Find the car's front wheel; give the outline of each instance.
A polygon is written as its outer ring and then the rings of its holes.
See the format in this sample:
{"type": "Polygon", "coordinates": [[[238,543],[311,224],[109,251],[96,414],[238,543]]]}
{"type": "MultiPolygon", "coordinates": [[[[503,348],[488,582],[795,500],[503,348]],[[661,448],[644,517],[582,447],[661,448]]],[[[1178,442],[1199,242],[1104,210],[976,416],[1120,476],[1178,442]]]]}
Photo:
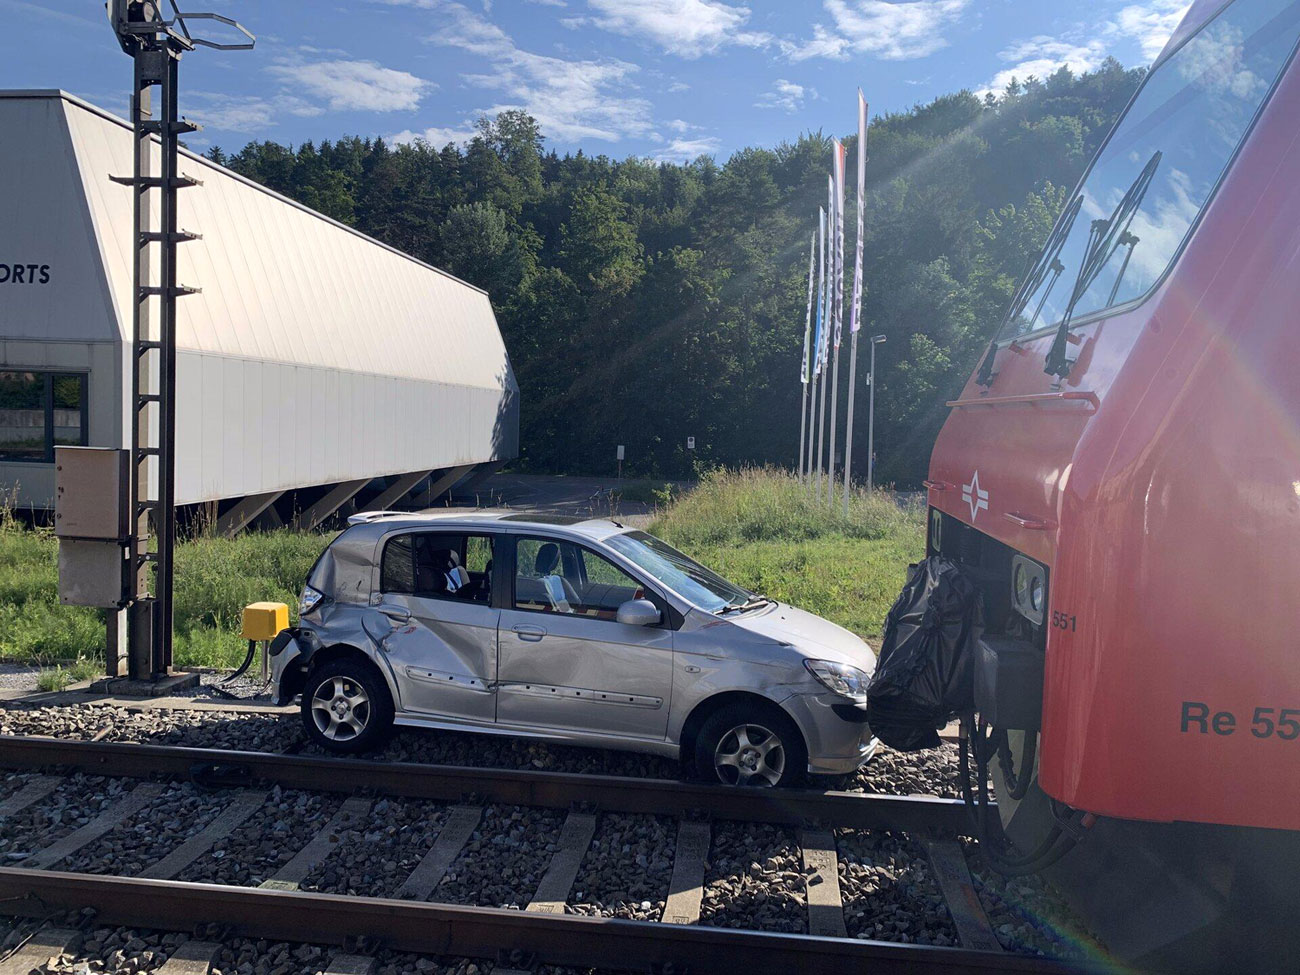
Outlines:
{"type": "Polygon", "coordinates": [[[733,786],[766,788],[795,786],[802,781],[807,765],[806,749],[800,734],[791,720],[773,706],[734,704],[719,709],[705,721],[696,740],[695,755],[696,772],[702,780],[733,786]]]}
{"type": "Polygon", "coordinates": [[[344,659],[326,663],[309,674],[302,695],[301,715],[307,735],[315,743],[328,750],[340,753],[356,753],[365,751],[382,743],[390,733],[393,725],[393,705],[387,686],[373,668],[358,661],[344,659]]]}

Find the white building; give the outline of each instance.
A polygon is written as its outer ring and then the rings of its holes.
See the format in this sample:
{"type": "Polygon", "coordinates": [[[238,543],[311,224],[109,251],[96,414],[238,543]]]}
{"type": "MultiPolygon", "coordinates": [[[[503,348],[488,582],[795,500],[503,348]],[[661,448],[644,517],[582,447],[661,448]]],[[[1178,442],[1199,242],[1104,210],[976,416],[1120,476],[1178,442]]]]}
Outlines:
{"type": "MultiPolygon", "coordinates": [[[[424,500],[518,455],[518,389],[487,293],[186,151],[180,170],[203,184],[180,192],[178,226],[202,237],[179,246],[178,282],[202,291],[178,300],[176,495],[178,505],[218,502],[224,527],[235,531],[259,516],[316,524],[341,505],[390,506],[418,487],[424,500]]],[[[132,174],[132,130],[127,122],[60,91],[0,91],[0,408],[0,486],[23,506],[52,507],[54,443],[129,447],[131,359],[132,189],[109,179],[132,174]]]]}

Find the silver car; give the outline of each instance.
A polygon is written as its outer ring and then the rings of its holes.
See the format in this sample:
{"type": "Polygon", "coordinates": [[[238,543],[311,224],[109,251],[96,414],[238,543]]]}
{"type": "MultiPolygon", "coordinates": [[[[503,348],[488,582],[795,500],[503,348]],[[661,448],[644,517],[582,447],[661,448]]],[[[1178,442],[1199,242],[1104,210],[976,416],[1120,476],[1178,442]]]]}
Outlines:
{"type": "Polygon", "coordinates": [[[383,512],[355,516],[317,561],[302,592],[299,626],[273,648],[274,691],[282,704],[301,694],[301,713],[308,736],[327,749],[351,754],[378,744],[395,725],[503,734],[679,757],[705,778],[742,786],[793,785],[807,773],[849,774],[871,757],[875,744],[865,720],[865,690],[876,661],[868,644],[836,624],[732,584],[657,538],[611,521],[512,514],[412,515],[383,512]]]}

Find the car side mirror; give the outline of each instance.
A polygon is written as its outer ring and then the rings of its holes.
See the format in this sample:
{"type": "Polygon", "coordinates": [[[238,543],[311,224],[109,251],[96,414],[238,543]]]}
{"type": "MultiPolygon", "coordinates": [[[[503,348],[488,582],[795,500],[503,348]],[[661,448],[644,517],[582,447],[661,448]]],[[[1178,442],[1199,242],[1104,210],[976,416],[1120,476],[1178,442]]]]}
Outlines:
{"type": "Polygon", "coordinates": [[[635,626],[651,626],[660,623],[662,616],[659,609],[650,601],[646,599],[632,599],[621,604],[618,609],[616,619],[620,624],[635,626]]]}

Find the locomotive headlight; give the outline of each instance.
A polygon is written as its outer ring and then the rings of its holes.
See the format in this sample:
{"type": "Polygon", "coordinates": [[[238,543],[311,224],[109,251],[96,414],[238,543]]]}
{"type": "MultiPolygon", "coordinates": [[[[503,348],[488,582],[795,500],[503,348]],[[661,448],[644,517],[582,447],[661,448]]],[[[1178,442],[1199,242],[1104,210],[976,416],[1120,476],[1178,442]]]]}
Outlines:
{"type": "Polygon", "coordinates": [[[929,547],[931,555],[941,553],[942,545],[942,531],[943,517],[942,512],[931,507],[929,519],[929,547]]]}
{"type": "Polygon", "coordinates": [[[1021,555],[1015,555],[1012,564],[1012,601],[1014,609],[1031,622],[1039,625],[1043,624],[1046,599],[1046,570],[1039,564],[1021,555]]]}

